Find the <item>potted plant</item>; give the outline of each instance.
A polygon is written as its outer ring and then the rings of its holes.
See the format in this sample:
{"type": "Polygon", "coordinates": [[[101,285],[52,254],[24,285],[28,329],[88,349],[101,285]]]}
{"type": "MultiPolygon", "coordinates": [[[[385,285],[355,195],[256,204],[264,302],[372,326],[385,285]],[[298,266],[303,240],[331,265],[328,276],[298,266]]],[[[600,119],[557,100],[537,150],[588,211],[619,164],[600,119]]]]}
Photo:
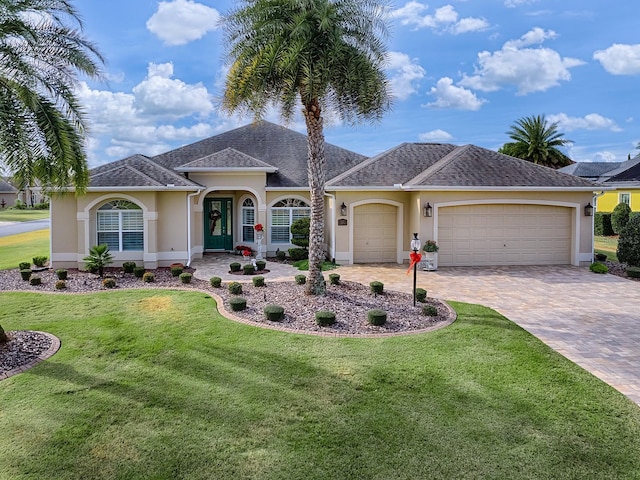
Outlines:
{"type": "Polygon", "coordinates": [[[427,240],[421,249],[425,252],[424,259],[424,265],[423,270],[428,271],[433,271],[437,270],[437,254],[439,247],[435,240],[427,240]]]}

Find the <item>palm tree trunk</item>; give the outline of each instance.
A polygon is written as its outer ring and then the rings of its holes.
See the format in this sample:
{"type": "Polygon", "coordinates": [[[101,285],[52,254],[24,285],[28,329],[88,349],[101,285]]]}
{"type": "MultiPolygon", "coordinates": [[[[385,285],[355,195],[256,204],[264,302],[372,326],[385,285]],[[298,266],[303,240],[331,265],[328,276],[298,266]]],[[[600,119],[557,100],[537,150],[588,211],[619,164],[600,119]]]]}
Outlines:
{"type": "Polygon", "coordinates": [[[311,295],[324,295],[326,287],[322,272],[322,264],[324,260],[324,202],[326,171],[326,161],[324,153],[324,145],[323,124],[320,106],[316,99],[306,105],[303,111],[307,128],[308,144],[308,161],[307,166],[311,200],[310,234],[309,241],[309,272],[306,289],[307,293],[311,295]]]}

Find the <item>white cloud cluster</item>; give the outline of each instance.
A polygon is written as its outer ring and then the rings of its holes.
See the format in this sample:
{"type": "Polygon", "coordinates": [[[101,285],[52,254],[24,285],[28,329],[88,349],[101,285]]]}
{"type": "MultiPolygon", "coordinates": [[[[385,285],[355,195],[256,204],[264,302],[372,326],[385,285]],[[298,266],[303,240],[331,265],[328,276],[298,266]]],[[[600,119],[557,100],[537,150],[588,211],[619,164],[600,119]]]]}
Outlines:
{"type": "Polygon", "coordinates": [[[593,58],[601,63],[602,67],[608,72],[615,75],[636,75],[640,74],[640,44],[631,45],[625,44],[615,44],[604,50],[599,50],[594,53],[593,58]]]}
{"type": "Polygon", "coordinates": [[[394,97],[400,100],[404,100],[413,94],[417,92],[418,83],[426,74],[425,70],[405,53],[390,51],[387,56],[387,70],[389,74],[391,92],[394,97]]]}
{"type": "Polygon", "coordinates": [[[579,130],[608,130],[614,132],[619,132],[623,130],[617,125],[615,121],[595,113],[588,114],[583,117],[571,117],[564,113],[563,113],[548,115],[546,119],[553,123],[558,123],[559,129],[567,131],[579,130]]]}
{"type": "Polygon", "coordinates": [[[475,111],[479,109],[487,101],[483,99],[478,99],[476,95],[470,90],[453,85],[453,80],[448,77],[444,77],[437,81],[436,86],[431,88],[429,95],[436,97],[435,101],[427,104],[426,107],[437,108],[450,108],[475,111]]]}
{"type": "Polygon", "coordinates": [[[157,11],[150,17],[146,24],[147,29],[161,39],[167,45],[182,45],[201,38],[207,33],[217,28],[220,20],[220,15],[217,10],[200,3],[189,0],[172,0],[159,2],[157,11]]]}
{"type": "Polygon", "coordinates": [[[451,141],[454,137],[449,133],[441,129],[437,129],[431,131],[419,134],[419,141],[424,142],[447,142],[451,141]]]}
{"type": "Polygon", "coordinates": [[[562,81],[567,81],[571,79],[570,68],[585,64],[582,60],[562,56],[557,51],[547,48],[528,48],[532,45],[541,43],[556,36],[555,32],[536,28],[525,34],[519,39],[506,42],[500,50],[493,52],[483,51],[478,54],[478,62],[474,74],[469,76],[465,75],[459,84],[466,87],[487,92],[496,91],[506,86],[516,86],[518,94],[523,95],[539,91],[543,91],[558,85],[562,81]]]}
{"type": "Polygon", "coordinates": [[[390,16],[399,20],[402,25],[412,26],[417,29],[424,28],[429,28],[454,34],[460,34],[485,30],[490,26],[486,19],[475,17],[467,17],[460,19],[458,14],[452,5],[446,5],[435,10],[433,15],[425,15],[424,12],[429,9],[428,5],[415,1],[410,1],[400,8],[391,11],[390,16]]]}

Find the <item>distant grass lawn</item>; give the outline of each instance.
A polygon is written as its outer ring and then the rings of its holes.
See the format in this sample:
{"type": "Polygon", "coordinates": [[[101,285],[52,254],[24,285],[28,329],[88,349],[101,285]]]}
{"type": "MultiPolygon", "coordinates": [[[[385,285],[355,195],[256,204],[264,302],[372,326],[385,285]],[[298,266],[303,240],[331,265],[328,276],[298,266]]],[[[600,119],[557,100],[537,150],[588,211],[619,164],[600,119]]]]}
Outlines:
{"type": "Polygon", "coordinates": [[[494,311],[483,307],[453,302],[460,318],[451,326],[433,333],[381,339],[327,338],[291,334],[252,327],[227,320],[216,314],[215,301],[201,292],[155,291],[110,292],[87,295],[0,294],[0,322],[7,330],[34,329],[51,332],[62,340],[62,349],[55,356],[27,372],[0,382],[0,478],[5,479],[332,479],[637,479],[640,471],[640,408],[494,311]]]}
{"type": "Polygon", "coordinates": [[[4,209],[0,209],[0,221],[21,222],[49,218],[50,215],[49,210],[29,210],[9,209],[11,210],[4,209]]]}
{"type": "MultiPolygon", "coordinates": [[[[300,260],[293,263],[292,266],[296,268],[301,271],[309,271],[309,263],[308,258],[304,260],[300,260]]],[[[339,265],[328,261],[324,261],[322,265],[322,271],[337,269],[339,265]]]]}
{"type": "Polygon", "coordinates": [[[618,262],[617,254],[618,238],[617,236],[594,236],[594,247],[595,253],[601,253],[607,255],[607,260],[611,261],[618,262]]]}
{"type": "Polygon", "coordinates": [[[38,256],[50,256],[50,246],[49,229],[44,229],[31,232],[4,237],[0,237],[0,270],[18,268],[19,262],[31,262],[33,257],[38,256]]]}

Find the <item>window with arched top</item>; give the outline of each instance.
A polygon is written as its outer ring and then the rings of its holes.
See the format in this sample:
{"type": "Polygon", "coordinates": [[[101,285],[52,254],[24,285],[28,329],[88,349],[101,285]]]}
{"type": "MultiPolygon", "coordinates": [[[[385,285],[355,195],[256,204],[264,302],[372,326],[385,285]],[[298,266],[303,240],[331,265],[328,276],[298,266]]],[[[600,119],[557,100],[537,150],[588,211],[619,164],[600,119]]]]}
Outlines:
{"type": "Polygon", "coordinates": [[[144,247],[144,225],[143,212],[141,207],[130,201],[126,200],[114,200],[101,206],[97,211],[97,244],[107,244],[111,251],[142,251],[144,247]]]}
{"type": "Polygon", "coordinates": [[[248,198],[243,201],[241,208],[242,239],[243,242],[254,242],[254,226],[256,222],[256,218],[255,205],[253,199],[248,198]]]}
{"type": "Polygon", "coordinates": [[[286,198],[275,203],[270,210],[270,242],[276,244],[291,244],[291,235],[290,228],[292,223],[297,219],[309,217],[311,213],[311,209],[307,202],[303,200],[294,198],[286,198]]]}

